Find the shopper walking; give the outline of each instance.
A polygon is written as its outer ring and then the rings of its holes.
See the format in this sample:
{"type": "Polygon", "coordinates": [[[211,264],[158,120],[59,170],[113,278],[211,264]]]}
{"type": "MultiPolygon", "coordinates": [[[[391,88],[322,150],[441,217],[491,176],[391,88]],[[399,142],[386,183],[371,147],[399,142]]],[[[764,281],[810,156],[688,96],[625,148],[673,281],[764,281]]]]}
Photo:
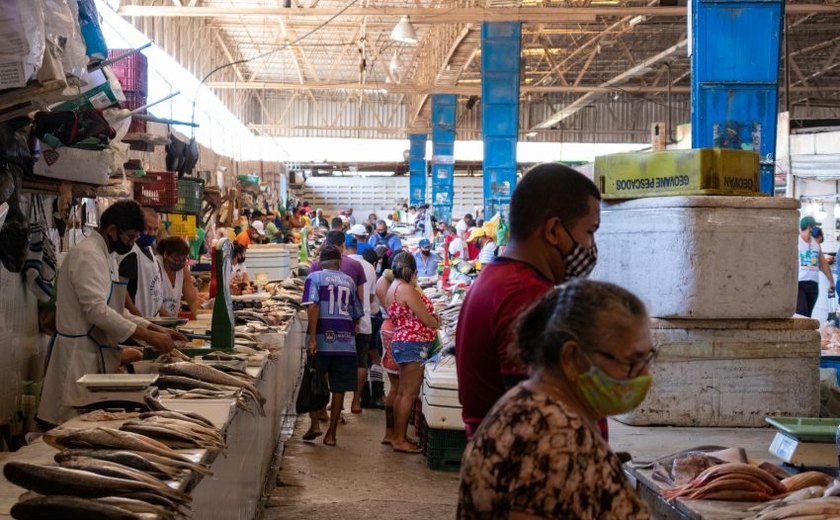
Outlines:
{"type": "Polygon", "coordinates": [[[371,234],[368,243],[374,248],[379,245],[385,245],[392,252],[399,252],[402,248],[402,244],[399,237],[394,232],[389,232],[387,223],[383,220],[379,220],[376,225],[375,233],[371,234]]]}
{"type": "Polygon", "coordinates": [[[812,216],[805,216],[800,221],[800,230],[798,242],[799,266],[799,277],[796,313],[803,316],[811,317],[819,295],[819,272],[822,270],[829,282],[829,298],[835,298],[835,281],[828,263],[822,254],[820,245],[812,235],[812,230],[819,225],[812,216]]]}
{"type": "Polygon", "coordinates": [[[526,381],[518,384],[497,403],[476,432],[464,455],[457,515],[459,519],[510,518],[568,519],[573,518],[648,519],[651,515],[625,476],[620,460],[601,436],[596,423],[606,417],[630,411],[643,401],[651,385],[648,368],[658,353],[652,345],[645,308],[639,299],[624,289],[608,283],[580,280],[570,282],[551,291],[523,315],[518,327],[517,351],[533,375],[526,381]]]}
{"type": "Polygon", "coordinates": [[[371,332],[372,336],[370,349],[369,380],[369,388],[370,398],[366,405],[364,398],[366,394],[363,388],[362,407],[381,409],[385,408],[384,378],[385,372],[383,365],[383,346],[380,333],[384,319],[380,297],[376,293],[376,287],[378,283],[375,272],[380,260],[373,248],[367,248],[361,255],[364,261],[373,266],[374,282],[370,305],[371,321],[371,332]]]}
{"type": "Polygon", "coordinates": [[[433,304],[417,286],[417,266],[413,256],[403,251],[395,256],[391,264],[394,280],[387,292],[385,303],[388,307],[388,313],[394,327],[392,347],[393,356],[399,367],[399,386],[394,407],[394,432],[391,444],[395,452],[410,453],[422,453],[422,448],[410,442],[406,436],[410,412],[419,393],[423,378],[423,364],[434,344],[437,329],[440,325],[440,319],[434,312],[433,304]]]}
{"type": "Polygon", "coordinates": [[[357,240],[351,235],[347,235],[345,242],[345,248],[348,258],[355,260],[363,268],[366,280],[362,287],[360,295],[364,314],[359,323],[355,338],[357,353],[357,385],[351,405],[351,412],[355,414],[362,413],[362,392],[367,382],[368,376],[368,368],[371,354],[372,344],[371,304],[375,294],[376,274],[373,266],[357,253],[357,240]]]}
{"type": "Polygon", "coordinates": [[[510,388],[527,377],[527,370],[516,354],[510,351],[514,338],[514,324],[524,309],[540,298],[553,287],[572,278],[587,277],[594,267],[597,257],[594,234],[600,223],[600,193],[593,182],[575,170],[559,164],[548,163],[535,166],[524,176],[513,192],[510,208],[510,239],[504,254],[482,268],[482,272],[467,293],[460,313],[456,335],[456,353],[460,400],[468,437],[472,437],[478,426],[498,399],[510,388]]]}
{"type": "MultiPolygon", "coordinates": [[[[357,286],[354,280],[339,270],[342,259],[341,251],[337,247],[331,245],[323,247],[318,260],[322,270],[314,272],[306,277],[302,304],[307,307],[308,327],[308,344],[310,352],[315,355],[318,368],[328,382],[331,394],[331,404],[329,426],[323,441],[325,445],[336,446],[336,433],[346,392],[354,392],[357,382],[357,352],[355,340],[355,331],[358,321],[363,317],[363,309],[357,293],[357,286]]],[[[310,412],[310,427],[303,437],[305,441],[312,441],[322,434],[319,424],[320,411],[310,412]]]]}
{"type": "Polygon", "coordinates": [[[394,437],[394,430],[395,406],[400,385],[399,366],[394,359],[392,348],[394,327],[387,310],[387,296],[394,279],[394,275],[390,268],[386,268],[377,282],[376,287],[376,295],[381,304],[381,309],[383,320],[380,331],[380,337],[383,350],[382,366],[389,379],[389,391],[384,400],[385,418],[385,433],[381,444],[390,445],[394,437]]]}

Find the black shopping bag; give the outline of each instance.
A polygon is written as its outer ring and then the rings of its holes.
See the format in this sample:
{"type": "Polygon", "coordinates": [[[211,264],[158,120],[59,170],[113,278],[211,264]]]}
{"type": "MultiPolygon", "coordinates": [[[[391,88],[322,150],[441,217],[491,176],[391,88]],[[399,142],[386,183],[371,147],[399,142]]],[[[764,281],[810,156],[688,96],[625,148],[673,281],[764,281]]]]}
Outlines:
{"type": "Polygon", "coordinates": [[[832,296],[829,300],[829,310],[826,321],[835,327],[840,328],[840,315],[838,315],[838,308],[837,300],[832,296]]]}
{"type": "Polygon", "coordinates": [[[299,391],[296,402],[296,413],[301,414],[321,410],[327,405],[330,397],[330,392],[327,384],[323,376],[318,370],[316,357],[312,353],[307,353],[307,357],[303,375],[299,391]]]}

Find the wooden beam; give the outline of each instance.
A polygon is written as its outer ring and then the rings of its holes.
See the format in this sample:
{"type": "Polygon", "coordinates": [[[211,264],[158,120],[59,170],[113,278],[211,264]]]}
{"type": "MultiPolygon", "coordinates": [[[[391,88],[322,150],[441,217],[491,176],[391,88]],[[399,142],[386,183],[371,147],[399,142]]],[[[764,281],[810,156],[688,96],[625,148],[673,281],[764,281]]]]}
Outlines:
{"type": "MultiPolygon", "coordinates": [[[[659,16],[682,17],[686,15],[686,6],[671,6],[667,7],[653,6],[615,7],[607,6],[558,8],[548,7],[506,8],[489,8],[469,7],[445,9],[409,7],[321,7],[307,8],[293,7],[287,8],[265,7],[224,7],[208,6],[192,7],[125,5],[117,10],[118,14],[128,17],[254,17],[258,18],[331,17],[355,17],[374,16],[396,18],[409,15],[413,24],[437,24],[474,23],[479,21],[541,23],[563,23],[592,21],[594,17],[659,16]]],[[[786,14],[793,15],[818,13],[831,14],[840,14],[840,6],[825,4],[787,3],[785,9],[786,14]]]]}

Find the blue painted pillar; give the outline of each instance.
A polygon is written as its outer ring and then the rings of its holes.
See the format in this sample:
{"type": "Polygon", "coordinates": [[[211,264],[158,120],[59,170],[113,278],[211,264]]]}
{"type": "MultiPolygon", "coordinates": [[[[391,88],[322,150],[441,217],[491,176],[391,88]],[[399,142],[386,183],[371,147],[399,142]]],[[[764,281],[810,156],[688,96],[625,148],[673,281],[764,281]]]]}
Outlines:
{"type": "Polygon", "coordinates": [[[521,24],[516,22],[483,22],[481,33],[482,130],[484,149],[483,168],[485,217],[489,219],[498,211],[507,219],[511,195],[515,185],[517,168],[516,149],[518,138],[519,114],[521,24]]]}
{"type": "Polygon", "coordinates": [[[426,198],[426,176],[427,170],[425,157],[427,134],[409,134],[410,143],[409,154],[409,205],[414,206],[425,204],[426,198]]]}
{"type": "Polygon", "coordinates": [[[691,30],[690,41],[692,72],[691,96],[692,146],[696,148],[705,147],[734,148],[759,152],[761,159],[761,191],[772,195],[773,190],[778,93],[778,76],[784,8],[784,0],[691,0],[691,30]]]}
{"type": "Polygon", "coordinates": [[[457,99],[456,95],[446,94],[434,94],[432,98],[432,134],[433,146],[432,169],[432,202],[435,217],[440,221],[450,222],[452,218],[452,211],[454,191],[453,179],[454,171],[454,149],[457,99]]]}

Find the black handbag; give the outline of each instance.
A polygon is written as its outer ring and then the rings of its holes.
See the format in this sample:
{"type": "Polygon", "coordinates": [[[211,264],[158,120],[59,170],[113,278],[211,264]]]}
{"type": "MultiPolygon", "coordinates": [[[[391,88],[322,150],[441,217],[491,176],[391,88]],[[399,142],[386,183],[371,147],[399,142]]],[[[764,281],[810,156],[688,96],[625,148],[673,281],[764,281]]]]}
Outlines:
{"type": "Polygon", "coordinates": [[[296,402],[296,413],[302,414],[320,410],[324,408],[329,401],[330,395],[330,391],[323,375],[318,369],[316,356],[308,352],[303,375],[296,402]]]}

